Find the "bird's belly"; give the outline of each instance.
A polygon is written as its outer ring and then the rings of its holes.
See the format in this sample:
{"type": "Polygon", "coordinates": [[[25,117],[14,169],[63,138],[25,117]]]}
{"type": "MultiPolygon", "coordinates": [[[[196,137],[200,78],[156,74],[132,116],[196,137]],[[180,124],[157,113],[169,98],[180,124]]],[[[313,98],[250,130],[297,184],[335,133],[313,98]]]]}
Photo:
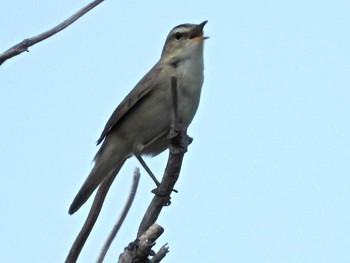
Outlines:
{"type": "Polygon", "coordinates": [[[129,152],[132,153],[155,155],[165,150],[168,146],[166,136],[170,130],[171,116],[171,104],[164,101],[158,101],[158,98],[165,96],[158,96],[155,94],[150,94],[150,96],[144,99],[129,112],[125,118],[121,120],[117,128],[113,132],[115,137],[116,136],[120,138],[118,139],[128,143],[129,152]]]}

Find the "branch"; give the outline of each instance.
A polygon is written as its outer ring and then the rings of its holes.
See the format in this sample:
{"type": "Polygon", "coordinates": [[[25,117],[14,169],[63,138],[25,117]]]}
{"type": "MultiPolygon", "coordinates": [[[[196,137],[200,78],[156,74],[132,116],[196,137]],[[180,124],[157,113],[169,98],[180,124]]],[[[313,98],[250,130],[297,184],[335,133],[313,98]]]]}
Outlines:
{"type": "Polygon", "coordinates": [[[76,262],[77,259],[90,233],[97,219],[102,207],[103,203],[108,191],[116,176],[117,171],[113,172],[101,182],[91,207],[87,218],[82,228],[72,246],[66,259],[65,263],[71,263],[76,262]]]}
{"type": "Polygon", "coordinates": [[[167,244],[163,245],[160,250],[156,253],[151,250],[159,236],[163,233],[164,229],[160,226],[156,224],[151,225],[139,238],[132,242],[124,249],[123,253],[119,256],[118,263],[141,263],[160,262],[161,259],[165,257],[166,253],[168,253],[168,249],[167,244]],[[148,258],[149,256],[154,256],[150,261],[148,258]]]}
{"type": "Polygon", "coordinates": [[[164,244],[160,249],[150,260],[151,263],[159,263],[166,255],[169,251],[169,246],[168,248],[167,244],[164,244]]]}
{"type": "Polygon", "coordinates": [[[128,199],[120,216],[117,222],[113,228],[104,245],[96,262],[98,263],[102,263],[107,252],[113,240],[117,234],[129,210],[136,194],[136,192],[138,185],[140,177],[140,172],[138,168],[135,168],[132,185],[130,191],[128,199]]]}
{"type": "Polygon", "coordinates": [[[64,21],[54,27],[53,28],[38,35],[30,38],[25,39],[21,42],[15,45],[1,54],[0,55],[0,65],[1,65],[8,59],[20,54],[25,51],[28,51],[28,48],[33,45],[52,36],[53,35],[64,29],[80,18],[82,16],[95,7],[104,1],[105,0],[95,0],[80,10],[64,21]]]}
{"type": "Polygon", "coordinates": [[[169,156],[166,168],[160,186],[156,189],[156,194],[153,198],[140,224],[137,236],[138,237],[148,229],[151,225],[155,223],[163,207],[170,204],[170,195],[179,176],[180,171],[182,162],[184,155],[187,150],[187,146],[192,142],[192,138],[186,135],[186,130],[180,129],[178,121],[177,106],[178,106],[177,85],[177,80],[174,76],[171,79],[171,86],[173,110],[172,119],[172,128],[170,133],[168,137],[170,137],[169,156]]]}

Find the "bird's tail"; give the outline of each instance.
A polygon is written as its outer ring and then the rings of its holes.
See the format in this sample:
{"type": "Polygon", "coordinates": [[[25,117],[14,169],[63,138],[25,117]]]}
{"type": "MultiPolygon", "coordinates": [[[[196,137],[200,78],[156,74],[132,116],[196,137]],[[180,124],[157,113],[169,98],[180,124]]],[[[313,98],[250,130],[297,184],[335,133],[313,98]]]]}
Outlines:
{"type": "Polygon", "coordinates": [[[111,158],[111,156],[108,158],[101,158],[102,156],[97,155],[95,159],[95,164],[89,175],[75,197],[69,209],[69,214],[73,214],[85,203],[95,190],[100,184],[104,178],[111,176],[116,176],[126,160],[126,158],[111,158]]]}

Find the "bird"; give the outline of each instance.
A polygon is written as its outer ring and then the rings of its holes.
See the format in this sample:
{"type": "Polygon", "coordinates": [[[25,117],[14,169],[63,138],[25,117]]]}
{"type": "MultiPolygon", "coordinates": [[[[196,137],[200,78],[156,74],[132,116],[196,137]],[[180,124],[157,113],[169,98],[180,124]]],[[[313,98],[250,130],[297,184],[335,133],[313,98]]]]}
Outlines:
{"type": "Polygon", "coordinates": [[[69,214],[75,213],[89,198],[104,179],[109,176],[116,176],[127,159],[133,156],[155,156],[169,148],[169,142],[167,137],[171,129],[172,113],[171,77],[175,77],[177,81],[178,103],[178,121],[183,129],[187,129],[194,117],[199,105],[201,92],[204,79],[204,64],[203,57],[204,41],[209,37],[203,36],[203,29],[207,21],[197,24],[191,24],[187,23],[178,25],[171,30],[167,37],[159,60],[120,103],[107,122],[96,144],[101,145],[93,160],[94,166],[69,207],[69,214]]]}

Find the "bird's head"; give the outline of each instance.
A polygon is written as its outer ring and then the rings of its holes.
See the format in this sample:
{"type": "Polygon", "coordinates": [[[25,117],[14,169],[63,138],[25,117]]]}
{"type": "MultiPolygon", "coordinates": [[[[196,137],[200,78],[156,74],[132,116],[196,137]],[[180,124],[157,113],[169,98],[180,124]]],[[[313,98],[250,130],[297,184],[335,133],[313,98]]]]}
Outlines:
{"type": "Polygon", "coordinates": [[[175,27],[171,30],[167,37],[162,53],[161,58],[164,59],[176,58],[181,60],[191,56],[199,52],[202,53],[203,49],[203,44],[204,40],[208,38],[208,37],[203,36],[203,29],[207,21],[205,21],[199,24],[182,24],[175,27]]]}

